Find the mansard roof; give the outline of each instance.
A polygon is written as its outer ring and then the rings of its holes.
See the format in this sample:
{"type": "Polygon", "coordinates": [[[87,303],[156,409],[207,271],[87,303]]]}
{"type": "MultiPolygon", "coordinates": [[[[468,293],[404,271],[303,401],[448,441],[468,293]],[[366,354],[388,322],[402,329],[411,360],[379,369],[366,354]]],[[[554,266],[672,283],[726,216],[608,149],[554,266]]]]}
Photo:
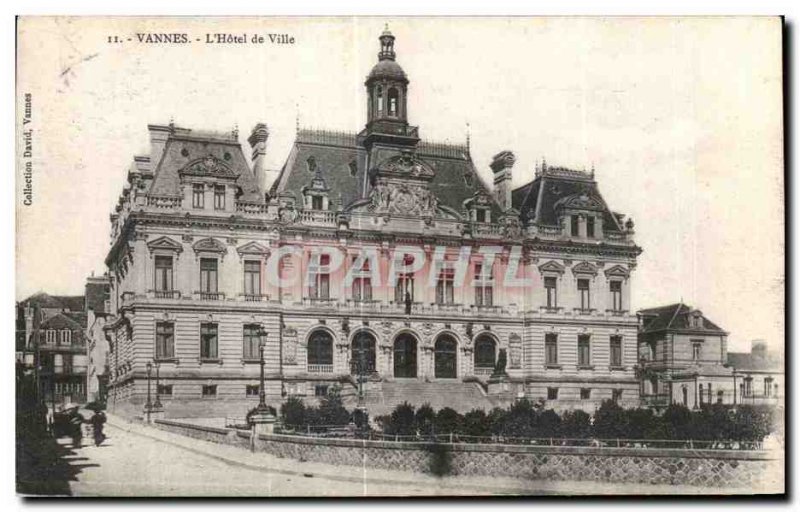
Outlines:
{"type": "MultiPolygon", "coordinates": [[[[329,198],[335,204],[340,198],[344,207],[369,196],[371,188],[367,166],[367,150],[361,145],[357,134],[314,130],[300,130],[289,156],[280,174],[273,184],[270,194],[288,193],[294,195],[297,202],[302,201],[302,189],[310,184],[318,169],[329,189],[329,198]],[[310,167],[309,158],[313,163],[310,167]]],[[[430,189],[438,199],[438,204],[452,209],[460,214],[464,208],[464,201],[472,197],[479,190],[492,197],[491,191],[478,175],[466,146],[420,142],[414,155],[435,173],[430,183],[430,189]]],[[[498,216],[502,213],[493,199],[491,203],[493,214],[498,216]]],[[[381,162],[371,162],[369,166],[374,167],[381,162]]]]}
{"type": "Polygon", "coordinates": [[[686,331],[697,332],[702,331],[709,334],[720,335],[726,335],[726,332],[706,317],[698,310],[688,305],[681,303],[665,306],[640,310],[638,313],[643,317],[643,325],[640,332],[645,333],[664,331],[686,331]],[[697,313],[703,317],[702,327],[692,327],[690,323],[690,317],[697,313]]]}
{"type": "Polygon", "coordinates": [[[50,295],[44,292],[39,292],[22,301],[27,305],[50,309],[58,309],[72,311],[84,311],[84,296],[64,296],[50,295]]]}
{"type": "Polygon", "coordinates": [[[577,208],[602,211],[603,219],[603,231],[608,232],[621,232],[622,228],[617,218],[606,204],[593,177],[593,174],[561,167],[548,167],[544,165],[542,169],[537,171],[535,179],[512,191],[512,205],[521,212],[521,218],[525,221],[543,225],[558,226],[558,211],[560,207],[577,208]]]}
{"type": "Polygon", "coordinates": [[[51,329],[58,330],[64,329],[77,330],[83,330],[86,326],[86,316],[82,314],[77,314],[59,313],[50,317],[40,324],[39,330],[47,330],[51,329]]]}
{"type": "Polygon", "coordinates": [[[191,130],[174,127],[170,131],[160,161],[156,163],[153,183],[149,191],[150,194],[180,196],[181,192],[180,185],[180,174],[202,175],[233,178],[242,192],[241,199],[248,201],[263,201],[263,195],[247,162],[240,143],[235,137],[219,134],[196,132],[191,130]]]}

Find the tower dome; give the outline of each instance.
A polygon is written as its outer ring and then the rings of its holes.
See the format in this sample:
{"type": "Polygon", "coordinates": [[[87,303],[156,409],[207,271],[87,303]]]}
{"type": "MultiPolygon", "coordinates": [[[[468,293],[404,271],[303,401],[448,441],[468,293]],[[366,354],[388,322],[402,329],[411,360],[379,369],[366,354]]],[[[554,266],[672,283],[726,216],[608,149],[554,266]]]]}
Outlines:
{"type": "Polygon", "coordinates": [[[405,124],[407,120],[406,108],[407,104],[406,95],[409,81],[404,71],[396,61],[394,46],[395,37],[388,29],[388,25],[379,37],[380,45],[380,50],[378,54],[378,61],[372,69],[365,82],[368,94],[368,123],[378,120],[405,124]]]}

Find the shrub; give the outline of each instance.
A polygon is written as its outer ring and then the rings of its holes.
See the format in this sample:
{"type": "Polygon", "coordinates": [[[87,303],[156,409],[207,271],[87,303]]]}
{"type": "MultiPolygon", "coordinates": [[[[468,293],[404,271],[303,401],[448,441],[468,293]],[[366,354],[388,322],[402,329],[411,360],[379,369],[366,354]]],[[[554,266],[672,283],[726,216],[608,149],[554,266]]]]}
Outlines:
{"type": "Polygon", "coordinates": [[[503,435],[514,437],[534,437],[534,425],[536,421],[537,412],[535,411],[531,402],[526,399],[523,399],[510,406],[502,428],[503,435]]]}
{"type": "Polygon", "coordinates": [[[769,433],[771,429],[771,415],[769,411],[764,409],[758,409],[747,405],[743,405],[738,407],[732,418],[733,435],[735,440],[742,441],[754,441],[761,442],[769,433]]]}
{"type": "Polygon", "coordinates": [[[436,427],[435,424],[436,413],[430,405],[426,403],[417,409],[415,416],[415,427],[418,433],[423,436],[428,436],[433,435],[436,427]]]}
{"type": "Polygon", "coordinates": [[[435,423],[436,432],[443,434],[448,434],[452,433],[457,434],[463,432],[463,427],[464,419],[458,412],[451,408],[445,407],[436,414],[435,423]]]}
{"type": "Polygon", "coordinates": [[[685,406],[677,404],[672,404],[665,409],[662,419],[666,436],[665,439],[678,439],[682,440],[689,439],[692,433],[691,430],[692,414],[690,410],[685,406]]]}
{"type": "Polygon", "coordinates": [[[343,401],[341,397],[339,386],[333,386],[329,391],[327,395],[321,399],[319,407],[319,418],[323,425],[344,425],[350,422],[350,414],[343,405],[343,401]]]}
{"type": "Polygon", "coordinates": [[[627,420],[625,412],[617,403],[611,400],[604,400],[595,413],[593,424],[593,432],[594,436],[600,439],[611,439],[625,437],[627,428],[626,421],[627,420]]]}
{"type": "Polygon", "coordinates": [[[652,430],[654,425],[657,420],[651,409],[640,408],[625,410],[624,433],[620,436],[630,439],[644,439],[648,437],[648,433],[652,430]]]}
{"type": "Polygon", "coordinates": [[[487,420],[487,426],[491,434],[495,435],[499,435],[503,433],[506,421],[508,417],[508,411],[499,407],[494,407],[489,413],[486,418],[487,420]]]}
{"type": "Polygon", "coordinates": [[[415,434],[415,414],[414,407],[406,402],[397,405],[389,416],[385,429],[386,434],[401,435],[411,435],[415,434]]]}
{"type": "Polygon", "coordinates": [[[561,419],[561,429],[560,431],[561,437],[570,438],[588,438],[591,434],[591,418],[589,414],[582,410],[577,410],[564,412],[561,419]]]}
{"type": "Polygon", "coordinates": [[[286,402],[281,405],[280,412],[283,424],[289,426],[302,426],[305,424],[306,420],[305,416],[306,408],[303,402],[300,398],[292,396],[286,402]]]}
{"type": "Polygon", "coordinates": [[[547,438],[556,437],[560,435],[561,418],[552,408],[539,413],[534,426],[534,436],[537,437],[547,438]]]}
{"type": "Polygon", "coordinates": [[[464,420],[463,433],[470,436],[483,437],[488,436],[492,434],[490,417],[481,409],[474,409],[464,415],[464,420]]]}

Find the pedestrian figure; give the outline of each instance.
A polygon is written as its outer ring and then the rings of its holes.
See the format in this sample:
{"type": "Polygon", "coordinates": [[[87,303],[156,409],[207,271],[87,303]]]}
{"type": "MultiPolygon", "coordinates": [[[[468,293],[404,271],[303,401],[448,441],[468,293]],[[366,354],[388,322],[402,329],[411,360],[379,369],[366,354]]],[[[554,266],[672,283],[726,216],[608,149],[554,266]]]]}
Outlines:
{"type": "Polygon", "coordinates": [[[69,415],[68,424],[69,431],[72,441],[73,448],[81,448],[83,434],[82,429],[82,425],[84,422],[84,417],[78,412],[77,407],[70,411],[69,415]]]}
{"type": "Polygon", "coordinates": [[[405,312],[406,316],[411,314],[412,304],[412,299],[410,294],[408,290],[405,293],[405,312]]]}
{"type": "Polygon", "coordinates": [[[104,413],[99,410],[95,410],[94,414],[90,420],[93,427],[93,433],[95,445],[98,446],[105,440],[105,436],[103,432],[103,426],[106,421],[106,417],[104,413]]]}

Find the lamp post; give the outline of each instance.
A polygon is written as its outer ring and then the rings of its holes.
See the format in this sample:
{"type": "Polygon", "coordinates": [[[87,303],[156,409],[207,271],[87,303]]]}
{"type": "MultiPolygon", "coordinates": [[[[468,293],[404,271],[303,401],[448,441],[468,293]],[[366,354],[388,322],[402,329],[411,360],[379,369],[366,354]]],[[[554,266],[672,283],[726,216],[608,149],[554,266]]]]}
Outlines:
{"type": "Polygon", "coordinates": [[[265,368],[264,351],[268,334],[262,326],[259,330],[259,352],[260,372],[259,403],[257,407],[257,413],[263,413],[268,412],[269,410],[266,404],[265,383],[265,368]]]}
{"type": "Polygon", "coordinates": [[[146,411],[149,413],[152,409],[151,396],[151,381],[152,363],[148,361],[146,365],[147,381],[147,400],[145,406],[146,411]]]}
{"type": "Polygon", "coordinates": [[[156,386],[155,401],[153,404],[153,408],[161,410],[160,409],[163,407],[160,401],[160,364],[158,361],[154,361],[156,372],[156,386]]]}

